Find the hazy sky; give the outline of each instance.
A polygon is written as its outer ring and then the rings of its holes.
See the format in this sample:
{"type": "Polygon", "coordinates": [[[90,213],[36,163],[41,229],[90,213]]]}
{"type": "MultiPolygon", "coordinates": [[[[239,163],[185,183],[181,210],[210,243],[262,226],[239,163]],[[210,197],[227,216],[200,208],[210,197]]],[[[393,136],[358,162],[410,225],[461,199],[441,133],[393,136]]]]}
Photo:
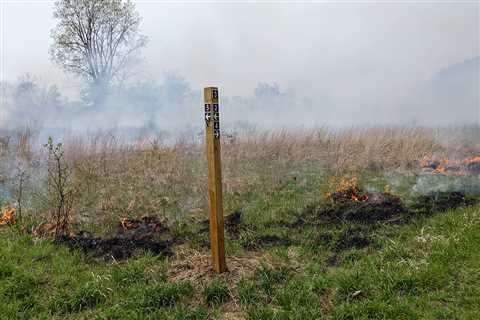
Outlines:
{"type": "MultiPolygon", "coordinates": [[[[371,1],[355,2],[254,2],[244,3],[224,1],[217,3],[211,2],[153,1],[134,1],[143,20],[142,32],[149,37],[149,44],[143,52],[145,60],[143,67],[145,77],[159,77],[164,71],[175,71],[184,76],[195,90],[207,85],[219,85],[225,95],[251,95],[258,82],[277,83],[282,90],[310,97],[328,94],[330,98],[348,105],[349,101],[394,105],[416,86],[425,81],[443,68],[479,55],[479,2],[450,3],[418,1],[375,2],[371,1]]],[[[2,9],[2,78],[12,81],[27,72],[49,83],[57,82],[63,90],[77,91],[79,86],[70,80],[65,81],[63,73],[50,63],[48,49],[51,43],[50,31],[55,24],[52,14],[54,1],[10,1],[0,0],[2,9]]]]}
{"type": "MultiPolygon", "coordinates": [[[[423,80],[443,67],[479,55],[479,2],[456,4],[417,2],[403,3],[399,2],[327,3],[255,3],[243,4],[232,2],[215,3],[207,2],[196,4],[192,2],[135,1],[143,19],[142,32],[151,39],[144,53],[149,73],[154,74],[170,70],[178,71],[190,80],[193,86],[202,86],[209,83],[221,84],[228,92],[241,94],[249,92],[259,81],[276,82],[282,87],[300,91],[333,90],[341,92],[345,89],[362,91],[379,90],[365,85],[372,80],[384,88],[390,86],[408,86],[411,81],[423,80]]],[[[56,21],[52,17],[53,1],[1,1],[3,9],[2,27],[5,70],[3,76],[10,81],[27,72],[53,82],[59,75],[49,61],[48,50],[51,40],[49,34],[56,21]]]]}

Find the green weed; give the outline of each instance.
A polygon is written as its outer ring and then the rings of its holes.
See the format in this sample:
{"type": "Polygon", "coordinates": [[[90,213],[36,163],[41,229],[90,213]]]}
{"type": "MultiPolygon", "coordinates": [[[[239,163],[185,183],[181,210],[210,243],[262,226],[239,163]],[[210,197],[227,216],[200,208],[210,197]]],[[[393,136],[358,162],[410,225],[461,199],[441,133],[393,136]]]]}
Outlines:
{"type": "Polygon", "coordinates": [[[204,287],[202,293],[205,303],[212,306],[221,304],[230,300],[230,290],[225,282],[217,279],[216,279],[204,287]]]}

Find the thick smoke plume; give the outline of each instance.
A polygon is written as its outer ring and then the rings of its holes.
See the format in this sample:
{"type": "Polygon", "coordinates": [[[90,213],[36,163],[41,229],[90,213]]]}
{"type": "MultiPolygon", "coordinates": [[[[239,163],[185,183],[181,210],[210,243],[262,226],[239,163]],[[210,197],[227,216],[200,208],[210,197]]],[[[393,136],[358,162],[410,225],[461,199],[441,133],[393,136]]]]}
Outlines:
{"type": "MultiPolygon", "coordinates": [[[[202,107],[203,101],[201,88],[193,88],[187,79],[177,73],[165,73],[161,80],[143,79],[115,87],[105,94],[106,98],[102,104],[93,106],[80,98],[72,98],[61,92],[57,85],[46,85],[38,78],[26,75],[13,83],[7,82],[2,83],[2,104],[0,108],[0,124],[2,128],[15,128],[29,126],[38,130],[43,137],[50,135],[60,135],[66,132],[81,133],[115,130],[127,135],[149,132],[169,137],[187,133],[198,133],[203,127],[202,107]]],[[[425,126],[478,125],[479,100],[478,87],[478,71],[480,67],[480,57],[441,71],[422,87],[412,92],[410,97],[396,109],[380,108],[358,101],[349,106],[325,94],[314,97],[301,96],[292,90],[286,90],[274,83],[259,83],[251,94],[243,96],[225,96],[220,85],[222,128],[231,131],[254,128],[262,130],[271,130],[287,128],[318,128],[324,126],[331,127],[405,125],[425,126]]]]}

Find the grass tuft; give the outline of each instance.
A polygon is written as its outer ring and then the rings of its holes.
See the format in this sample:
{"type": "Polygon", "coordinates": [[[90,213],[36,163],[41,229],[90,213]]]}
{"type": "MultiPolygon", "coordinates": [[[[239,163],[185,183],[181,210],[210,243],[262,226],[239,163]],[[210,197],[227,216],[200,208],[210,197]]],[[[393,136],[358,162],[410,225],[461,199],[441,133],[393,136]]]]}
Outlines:
{"type": "Polygon", "coordinates": [[[219,305],[224,303],[230,300],[230,291],[226,282],[221,280],[215,279],[204,287],[202,293],[205,303],[211,306],[219,305]]]}
{"type": "Polygon", "coordinates": [[[55,313],[59,313],[63,314],[74,313],[93,308],[98,305],[104,303],[106,300],[106,289],[97,281],[89,281],[78,288],[71,294],[62,294],[53,298],[50,304],[50,310],[55,313]]]}
{"type": "Polygon", "coordinates": [[[140,307],[146,310],[155,310],[164,307],[173,305],[178,302],[181,297],[188,295],[192,293],[192,285],[188,282],[181,282],[179,283],[168,283],[160,284],[145,288],[144,292],[143,290],[141,301],[139,303],[140,307]]]}

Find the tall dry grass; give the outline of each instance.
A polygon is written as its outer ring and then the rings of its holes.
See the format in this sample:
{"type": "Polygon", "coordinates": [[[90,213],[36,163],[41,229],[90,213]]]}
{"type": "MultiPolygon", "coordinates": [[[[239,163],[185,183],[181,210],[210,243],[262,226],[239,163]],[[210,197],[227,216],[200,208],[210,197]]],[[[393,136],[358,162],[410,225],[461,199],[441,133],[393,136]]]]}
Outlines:
{"type": "MultiPolygon", "coordinates": [[[[369,128],[300,130],[261,131],[226,135],[222,141],[223,176],[225,196],[232,205],[245,194],[253,192],[260,194],[271,192],[279,181],[304,169],[328,169],[336,172],[358,170],[418,169],[420,160],[433,154],[456,157],[480,154],[480,131],[478,127],[436,128],[406,128],[379,127],[369,128]]],[[[91,223],[93,227],[103,225],[114,225],[119,216],[138,216],[148,214],[165,214],[175,219],[186,216],[193,212],[206,212],[207,199],[206,180],[206,164],[203,141],[182,137],[172,144],[162,143],[160,137],[146,135],[135,139],[126,139],[107,133],[88,136],[68,136],[63,139],[66,159],[74,174],[72,182],[80,195],[74,210],[78,223],[91,223]]],[[[30,208],[23,206],[30,215],[41,216],[49,210],[39,201],[35,201],[42,193],[45,166],[37,164],[45,161],[46,153],[41,147],[34,145],[35,138],[34,131],[26,129],[0,136],[0,156],[3,164],[22,159],[22,163],[32,165],[28,168],[29,178],[24,187],[30,208]]],[[[13,166],[1,165],[0,170],[0,185],[16,186],[18,176],[9,171],[13,166]]]]}
{"type": "Polygon", "coordinates": [[[421,128],[354,128],[343,130],[336,130],[325,128],[318,130],[295,132],[285,130],[277,132],[260,132],[238,137],[233,143],[224,143],[223,149],[225,158],[239,160],[256,160],[269,161],[277,159],[294,162],[315,162],[337,170],[345,169],[376,168],[387,168],[410,167],[417,161],[427,155],[441,151],[441,146],[437,140],[434,131],[421,128]]]}

